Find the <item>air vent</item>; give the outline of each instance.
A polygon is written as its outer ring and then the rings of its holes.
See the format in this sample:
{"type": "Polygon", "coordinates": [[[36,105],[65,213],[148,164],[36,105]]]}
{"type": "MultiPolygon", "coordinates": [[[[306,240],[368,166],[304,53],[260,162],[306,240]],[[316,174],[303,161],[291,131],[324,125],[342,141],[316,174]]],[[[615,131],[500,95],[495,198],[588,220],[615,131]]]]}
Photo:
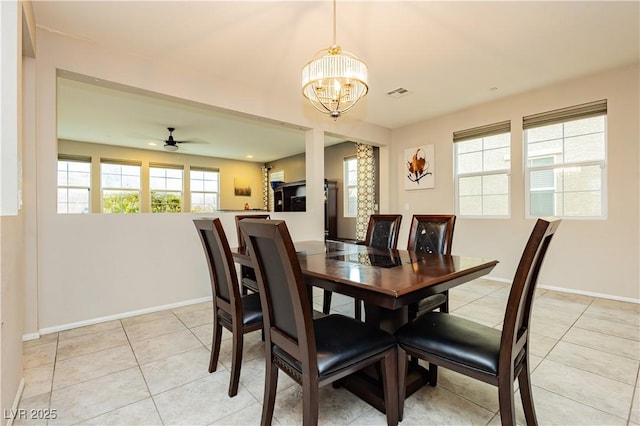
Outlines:
{"type": "Polygon", "coordinates": [[[411,92],[404,88],[401,87],[394,90],[387,92],[387,95],[394,98],[399,98],[410,94],[411,92]]]}

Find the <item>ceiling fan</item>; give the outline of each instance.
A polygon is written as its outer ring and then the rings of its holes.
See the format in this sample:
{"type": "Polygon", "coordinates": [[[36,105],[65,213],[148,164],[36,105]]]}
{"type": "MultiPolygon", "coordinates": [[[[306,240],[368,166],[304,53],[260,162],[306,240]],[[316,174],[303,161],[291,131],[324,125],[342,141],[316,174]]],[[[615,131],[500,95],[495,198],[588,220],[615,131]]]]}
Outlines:
{"type": "Polygon", "coordinates": [[[175,151],[179,150],[177,144],[180,143],[189,142],[187,141],[179,141],[175,140],[173,136],[173,131],[176,129],[172,127],[168,127],[167,130],[169,131],[169,135],[167,139],[165,140],[164,149],[168,151],[175,151]]]}

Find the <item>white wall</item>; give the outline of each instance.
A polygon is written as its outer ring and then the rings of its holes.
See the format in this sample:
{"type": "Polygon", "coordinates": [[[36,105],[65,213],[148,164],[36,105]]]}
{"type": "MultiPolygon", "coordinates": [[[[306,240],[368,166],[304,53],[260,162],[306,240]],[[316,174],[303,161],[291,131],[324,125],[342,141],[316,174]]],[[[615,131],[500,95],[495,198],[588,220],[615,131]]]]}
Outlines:
{"type": "Polygon", "coordinates": [[[559,287],[571,291],[636,301],[640,299],[639,261],[640,257],[639,198],[639,130],[639,69],[638,64],[570,81],[460,111],[393,131],[390,169],[396,187],[402,188],[404,149],[425,144],[435,144],[435,189],[411,191],[398,190],[391,199],[391,210],[404,213],[400,241],[406,241],[411,215],[421,213],[454,213],[453,159],[452,132],[511,119],[512,133],[511,218],[502,220],[490,219],[458,219],[454,234],[453,253],[499,259],[500,263],[491,274],[496,277],[510,280],[513,276],[518,260],[534,221],[525,219],[522,137],[522,116],[602,99],[608,99],[608,186],[608,218],[604,220],[564,220],[551,245],[539,282],[541,286],[559,287]]]}
{"type": "MultiPolygon", "coordinates": [[[[307,213],[272,213],[273,218],[285,218],[295,240],[323,239],[323,208],[324,126],[330,126],[332,132],[383,145],[390,142],[390,131],[379,127],[345,120],[336,123],[321,114],[313,115],[317,122],[311,122],[303,114],[302,104],[275,108],[272,103],[241,94],[246,88],[230,86],[226,81],[217,81],[204,74],[188,74],[191,70],[180,70],[103,50],[92,44],[55,35],[38,29],[37,81],[37,140],[35,149],[37,166],[30,178],[37,182],[37,266],[36,283],[28,283],[38,300],[30,300],[27,306],[27,335],[57,330],[172,304],[184,303],[210,296],[210,286],[201,246],[193,226],[191,214],[156,215],[152,214],[122,215],[56,215],[56,69],[62,69],[156,92],[291,123],[310,130],[306,132],[307,184],[307,213]]],[[[237,242],[233,212],[221,215],[231,246],[237,242]]]]}
{"type": "MultiPolygon", "coordinates": [[[[638,242],[640,233],[638,215],[638,94],[637,67],[575,81],[486,105],[393,131],[345,119],[334,122],[320,115],[311,123],[300,105],[277,107],[250,96],[237,96],[243,89],[203,74],[177,74],[177,70],[104,51],[88,43],[67,39],[38,30],[37,64],[37,140],[34,148],[37,165],[26,178],[37,183],[37,230],[30,234],[37,239],[37,271],[28,271],[30,293],[38,296],[27,304],[26,334],[51,331],[137,311],[208,297],[210,293],[206,267],[190,214],[164,215],[90,215],[68,216],[56,214],[56,69],[63,69],[173,96],[288,122],[310,129],[306,134],[308,198],[308,211],[304,213],[281,213],[272,217],[286,219],[295,240],[320,239],[323,231],[322,188],[324,161],[324,132],[337,134],[381,146],[381,212],[402,211],[405,215],[400,239],[406,241],[411,213],[453,212],[451,137],[453,131],[510,118],[515,129],[524,115],[603,98],[609,98],[609,218],[605,221],[565,221],[554,242],[541,278],[541,284],[638,300],[638,242]],[[401,184],[401,155],[404,149],[425,143],[436,143],[436,189],[425,191],[390,191],[401,184]],[[387,148],[392,135],[393,149],[387,148]]],[[[493,273],[497,277],[510,278],[533,221],[523,219],[522,163],[514,160],[512,182],[513,219],[505,221],[459,220],[457,226],[453,252],[497,258],[502,262],[493,273]]],[[[231,245],[236,244],[233,214],[221,214],[231,245]]],[[[513,140],[513,159],[521,158],[521,141],[516,130],[513,140]]]]}

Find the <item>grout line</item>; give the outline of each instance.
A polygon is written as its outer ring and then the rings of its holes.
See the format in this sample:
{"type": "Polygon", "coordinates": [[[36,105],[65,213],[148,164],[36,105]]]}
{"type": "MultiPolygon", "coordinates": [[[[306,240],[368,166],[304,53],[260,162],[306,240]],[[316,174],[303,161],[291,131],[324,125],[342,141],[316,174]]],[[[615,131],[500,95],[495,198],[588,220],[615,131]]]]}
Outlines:
{"type": "Polygon", "coordinates": [[[124,325],[121,320],[121,325],[125,333],[126,338],[133,355],[136,362],[136,365],[143,380],[147,389],[147,391],[156,411],[156,413],[163,425],[165,424],[163,419],[159,411],[155,400],[151,391],[146,377],[143,372],[141,367],[140,362],[132,345],[131,341],[124,325]]]}
{"type": "MultiPolygon", "coordinates": [[[[631,417],[633,414],[633,407],[635,399],[637,396],[640,400],[640,395],[638,395],[638,391],[640,390],[639,384],[640,386],[640,366],[636,374],[636,380],[634,388],[634,392],[633,390],[632,395],[631,403],[629,409],[629,413],[627,417],[627,424],[630,425],[631,423],[631,417]]],[[[637,408],[640,412],[640,407],[636,407],[637,408]]]]}
{"type": "Polygon", "coordinates": [[[566,395],[561,394],[557,392],[537,385],[532,385],[532,387],[536,387],[545,391],[551,393],[560,397],[571,401],[583,406],[588,407],[592,409],[613,417],[617,418],[621,420],[625,420],[618,415],[605,411],[601,409],[572,398],[566,395]]]}
{"type": "MultiPolygon", "coordinates": [[[[633,325],[590,316],[586,311],[599,299],[593,298],[589,304],[585,306],[581,313],[577,317],[569,326],[559,339],[553,338],[554,343],[544,357],[540,357],[542,361],[531,372],[533,373],[542,362],[549,359],[549,355],[569,332],[575,328],[587,330],[591,332],[606,335],[606,333],[602,333],[594,330],[585,329],[576,325],[579,320],[584,317],[597,319],[604,321],[609,321],[615,324],[623,324],[632,326],[633,325]]],[[[132,342],[128,333],[121,321],[120,326],[124,333],[130,349],[133,353],[136,364],[145,383],[149,397],[154,405],[158,417],[163,425],[165,422],[161,415],[154,397],[151,393],[147,380],[142,371],[140,361],[138,357],[133,349],[132,342]]],[[[58,372],[57,369],[59,360],[58,357],[58,353],[60,342],[60,334],[59,332],[55,339],[55,353],[53,359],[53,370],[51,374],[51,381],[49,385],[48,407],[51,408],[51,404],[53,399],[53,383],[58,372]]],[[[636,379],[635,386],[631,385],[633,388],[631,403],[629,405],[629,409],[626,420],[628,425],[630,423],[633,412],[633,403],[639,391],[638,385],[640,378],[640,366],[636,371],[636,379]]],[[[585,406],[614,417],[624,420],[618,416],[602,410],[580,401],[575,400],[565,395],[537,386],[538,388],[575,402],[576,403],[585,406]]],[[[496,292],[503,291],[503,289],[497,289],[489,293],[483,295],[479,295],[471,291],[469,293],[479,297],[458,307],[451,312],[453,313],[462,307],[487,297],[492,297],[496,292]]],[[[187,327],[184,321],[171,309],[166,309],[178,319],[181,323],[198,341],[204,348],[208,350],[207,345],[201,341],[191,328],[187,327]]],[[[490,412],[491,411],[468,399],[463,395],[461,395],[445,387],[442,388],[452,393],[459,397],[464,399],[490,412]]],[[[202,379],[202,378],[191,380],[190,382],[177,385],[169,389],[164,390],[156,395],[160,395],[177,388],[202,379]]],[[[581,369],[573,365],[567,364],[563,364],[584,372],[597,375],[597,373],[581,369]]],[[[494,415],[487,424],[490,424],[497,419],[498,414],[494,414],[494,415]]],[[[150,338],[150,339],[174,333],[179,331],[175,331],[150,338]]],[[[614,336],[632,342],[637,342],[634,340],[618,336],[614,336]]],[[[125,407],[139,402],[143,400],[143,399],[130,403],[124,406],[125,407]]],[[[591,348],[586,346],[578,345],[589,349],[598,351],[600,349],[591,348]]],[[[237,413],[235,411],[225,418],[230,418],[237,413]]],[[[246,360],[243,358],[243,363],[253,361],[256,359],[246,360]]],[[[245,388],[245,389],[253,398],[257,400],[257,398],[245,388]]],[[[116,409],[108,411],[108,413],[123,408],[121,407],[116,409]]],[[[96,418],[107,413],[102,413],[92,418],[96,418]]],[[[106,348],[100,350],[102,351],[114,348],[106,348]]],[[[229,370],[223,365],[225,372],[229,370]]],[[[635,361],[640,361],[630,358],[626,358],[635,361]]],[[[193,327],[201,327],[204,324],[193,327]]],[[[90,334],[95,334],[99,332],[89,333],[90,334]]],[[[602,352],[612,354],[609,352],[599,351],[602,352]]],[[[240,386],[245,387],[241,382],[240,386]]],[[[81,354],[85,356],[90,354],[81,354]]],[[[170,317],[168,314],[165,318],[170,317]]],[[[572,342],[564,342],[568,344],[572,342]]],[[[74,359],[72,357],[66,359],[74,359]]],[[[90,352],[95,353],[100,351],[90,352]]],[[[179,354],[169,355],[172,356],[179,354]]],[[[260,401],[257,402],[261,405],[260,401]]],[[[207,323],[210,325],[213,323],[207,323]]],[[[607,378],[609,377],[603,376],[601,376],[607,378]]],[[[89,419],[85,419],[84,422],[89,419]]],[[[628,383],[623,384],[628,385],[628,383]]]]}

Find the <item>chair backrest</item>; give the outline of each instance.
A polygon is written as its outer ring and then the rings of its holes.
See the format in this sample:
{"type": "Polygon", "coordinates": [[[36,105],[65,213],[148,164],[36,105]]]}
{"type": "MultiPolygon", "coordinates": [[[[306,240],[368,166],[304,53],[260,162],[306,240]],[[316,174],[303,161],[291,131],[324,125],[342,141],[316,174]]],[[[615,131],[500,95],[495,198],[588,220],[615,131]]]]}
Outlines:
{"type": "Polygon", "coordinates": [[[242,315],[242,305],[237,276],[232,255],[227,238],[219,218],[212,219],[195,219],[194,223],[204,249],[209,270],[214,305],[214,309],[222,309],[230,315],[242,315]]]}
{"type": "Polygon", "coordinates": [[[271,215],[267,214],[258,214],[254,215],[236,215],[235,218],[237,234],[238,248],[243,249],[247,246],[242,236],[241,231],[239,225],[240,221],[248,218],[259,219],[269,219],[271,215]]]}
{"type": "Polygon", "coordinates": [[[396,249],[402,216],[398,214],[375,214],[370,216],[365,241],[365,245],[378,248],[396,249]]]}
{"type": "Polygon", "coordinates": [[[526,244],[514,277],[507,303],[506,311],[503,323],[499,364],[499,371],[508,371],[509,366],[511,366],[528,342],[529,334],[529,326],[533,300],[539,273],[551,240],[561,221],[557,219],[538,219],[526,244]]]}
{"type": "Polygon", "coordinates": [[[312,307],[308,292],[292,240],[285,222],[281,220],[263,220],[245,219],[240,224],[255,270],[262,305],[266,347],[268,351],[267,360],[271,360],[271,351],[276,347],[301,363],[303,374],[309,374],[315,377],[318,373],[316,348],[312,317],[312,307]]]}
{"type": "Polygon", "coordinates": [[[451,251],[456,215],[413,215],[408,241],[407,250],[419,252],[451,255],[451,251]]]}

